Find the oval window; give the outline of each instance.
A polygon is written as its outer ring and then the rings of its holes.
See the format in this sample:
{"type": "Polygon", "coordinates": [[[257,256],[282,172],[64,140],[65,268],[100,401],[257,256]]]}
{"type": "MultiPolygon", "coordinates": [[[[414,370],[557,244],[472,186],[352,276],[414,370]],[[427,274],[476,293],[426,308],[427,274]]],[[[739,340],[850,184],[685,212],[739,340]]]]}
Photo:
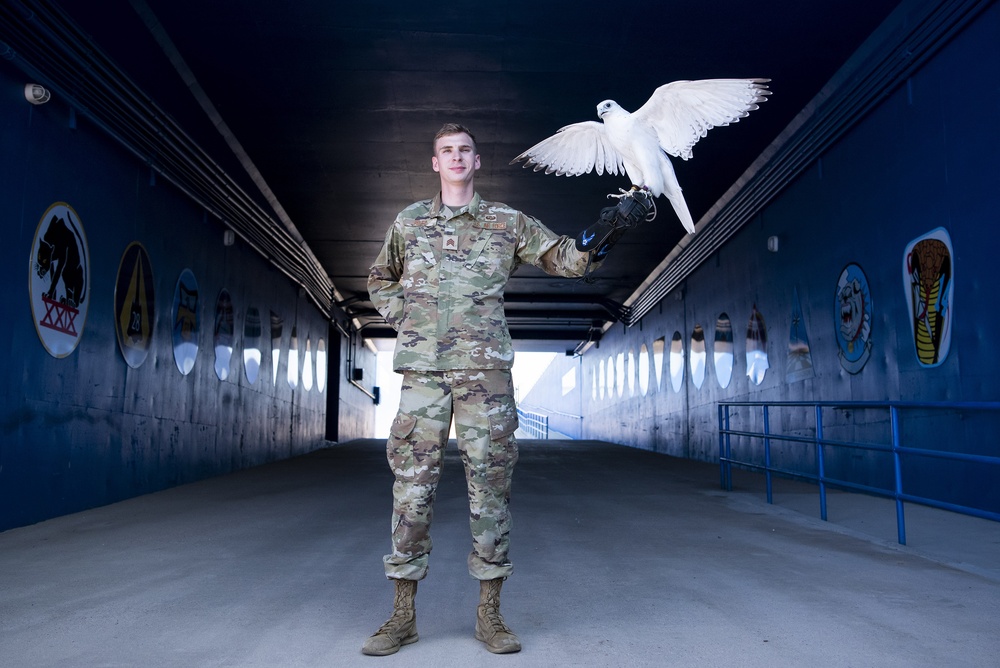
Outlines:
{"type": "Polygon", "coordinates": [[[173,317],[172,336],[174,358],[177,368],[184,376],[192,371],[195,364],[199,346],[198,341],[200,318],[200,310],[198,285],[193,272],[189,269],[184,269],[178,278],[175,289],[172,313],[173,317]]]}
{"type": "Polygon", "coordinates": [[[615,380],[614,363],[614,358],[610,356],[607,360],[607,395],[610,400],[614,395],[615,380]]]}
{"type": "Polygon", "coordinates": [[[627,356],[627,383],[629,391],[629,396],[635,396],[636,374],[635,353],[630,349],[627,356]]]}
{"type": "Polygon", "coordinates": [[[719,315],[716,324],[713,351],[713,357],[717,379],[720,387],[727,388],[731,380],[734,362],[734,349],[732,325],[728,315],[724,312],[719,315]]]}
{"type": "Polygon", "coordinates": [[[286,373],[287,383],[291,389],[296,389],[298,385],[299,357],[298,342],[296,327],[293,326],[290,337],[288,361],[287,360],[286,373]]]}
{"type": "Polygon", "coordinates": [[[230,294],[227,289],[222,289],[217,298],[214,334],[215,368],[217,376],[220,380],[225,380],[229,377],[234,343],[234,310],[230,294]]]}
{"type": "Polygon", "coordinates": [[[250,385],[254,385],[258,377],[262,356],[261,348],[262,328],[259,310],[252,306],[247,309],[244,323],[243,344],[243,357],[246,379],[250,385]]]}
{"type": "Polygon", "coordinates": [[[656,389],[660,391],[662,384],[662,379],[665,348],[665,337],[658,337],[653,344],[653,366],[656,383],[656,389]]]}
{"type": "Polygon", "coordinates": [[[605,398],[606,380],[606,371],[604,362],[603,360],[598,363],[599,371],[599,380],[598,384],[600,396],[601,401],[605,398]]]}
{"type": "Polygon", "coordinates": [[[623,397],[625,384],[625,358],[624,353],[620,352],[617,356],[617,362],[615,372],[617,395],[619,398],[623,397]]]}
{"type": "Polygon", "coordinates": [[[317,342],[316,361],[316,382],[317,390],[321,393],[325,390],[327,375],[327,357],[325,340],[321,338],[317,342]]]}
{"type": "Polygon", "coordinates": [[[638,360],[638,380],[640,392],[643,397],[647,394],[649,387],[649,354],[647,346],[644,342],[640,349],[638,360]]]}
{"type": "Polygon", "coordinates": [[[690,348],[690,360],[691,379],[696,388],[700,389],[704,381],[706,370],[706,364],[707,356],[704,331],[700,325],[696,325],[692,334],[690,348]]]}
{"type": "Polygon", "coordinates": [[[767,341],[764,318],[754,305],[747,328],[746,345],[747,377],[756,385],[761,384],[769,366],[766,347],[767,341]]]}
{"type": "Polygon", "coordinates": [[[671,384],[675,392],[680,392],[684,374],[684,358],[683,339],[680,332],[675,332],[670,346],[669,359],[669,368],[671,384]]]}
{"type": "Polygon", "coordinates": [[[313,368],[312,361],[311,340],[307,337],[306,341],[302,372],[302,378],[303,388],[307,391],[311,391],[313,384],[313,368]]]}

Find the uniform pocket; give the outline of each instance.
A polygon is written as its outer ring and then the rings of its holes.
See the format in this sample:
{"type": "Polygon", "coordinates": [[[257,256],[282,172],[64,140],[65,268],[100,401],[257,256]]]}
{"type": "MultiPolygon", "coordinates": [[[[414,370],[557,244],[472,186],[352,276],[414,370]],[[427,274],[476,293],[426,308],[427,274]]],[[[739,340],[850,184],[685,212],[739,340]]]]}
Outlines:
{"type": "Polygon", "coordinates": [[[416,419],[414,416],[405,414],[398,414],[394,420],[390,427],[390,433],[393,437],[402,439],[408,437],[412,432],[416,424],[416,419]]]}
{"type": "Polygon", "coordinates": [[[518,419],[516,411],[505,411],[489,416],[490,428],[490,439],[494,441],[510,436],[516,431],[519,425],[518,419]]]}
{"type": "Polygon", "coordinates": [[[487,469],[487,479],[491,485],[503,490],[508,490],[513,469],[518,457],[517,443],[514,434],[518,427],[518,420],[516,411],[510,411],[490,416],[490,454],[487,469]]]}
{"type": "Polygon", "coordinates": [[[408,438],[413,431],[416,424],[416,419],[413,415],[398,414],[390,427],[390,437],[387,443],[387,461],[396,477],[408,478],[413,476],[415,463],[412,443],[408,438]]]}
{"type": "Polygon", "coordinates": [[[485,262],[487,258],[481,257],[483,252],[492,237],[492,233],[487,231],[480,231],[479,235],[469,252],[465,265],[467,269],[474,269],[481,261],[485,262]]]}

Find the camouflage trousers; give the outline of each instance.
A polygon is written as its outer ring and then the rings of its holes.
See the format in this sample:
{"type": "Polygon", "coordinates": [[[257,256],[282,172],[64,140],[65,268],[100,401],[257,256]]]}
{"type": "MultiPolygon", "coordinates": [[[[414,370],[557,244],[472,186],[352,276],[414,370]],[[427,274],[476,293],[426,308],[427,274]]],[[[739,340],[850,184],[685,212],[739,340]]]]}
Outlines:
{"type": "Polygon", "coordinates": [[[517,448],[514,432],[518,425],[510,370],[465,370],[433,372],[404,372],[399,410],[391,428],[387,448],[387,459],[394,474],[392,528],[393,551],[383,558],[387,578],[419,580],[426,576],[432,544],[430,533],[434,501],[453,414],[458,445],[467,481],[473,547],[468,559],[469,572],[475,579],[486,580],[508,576],[513,568],[507,557],[511,524],[509,505],[512,472],[517,459],[517,448]]]}

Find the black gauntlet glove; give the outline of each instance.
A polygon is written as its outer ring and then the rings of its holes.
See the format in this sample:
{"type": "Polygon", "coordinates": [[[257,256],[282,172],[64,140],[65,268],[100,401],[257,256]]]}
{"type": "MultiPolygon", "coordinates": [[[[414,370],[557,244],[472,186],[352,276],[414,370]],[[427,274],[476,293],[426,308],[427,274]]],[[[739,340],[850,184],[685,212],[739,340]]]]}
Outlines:
{"type": "Polygon", "coordinates": [[[625,232],[629,228],[651,219],[655,216],[655,207],[652,194],[647,190],[635,189],[608,197],[619,197],[617,205],[602,209],[598,221],[581,232],[576,236],[575,245],[579,252],[591,252],[593,260],[602,260],[625,232]]]}

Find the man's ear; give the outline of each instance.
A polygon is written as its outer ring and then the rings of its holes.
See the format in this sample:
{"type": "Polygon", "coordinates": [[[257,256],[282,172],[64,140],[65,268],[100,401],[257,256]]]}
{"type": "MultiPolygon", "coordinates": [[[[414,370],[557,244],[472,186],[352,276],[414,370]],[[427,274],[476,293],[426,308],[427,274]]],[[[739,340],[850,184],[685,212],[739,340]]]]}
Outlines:
{"type": "Polygon", "coordinates": [[[480,155],[476,153],[474,164],[474,170],[479,170],[481,166],[480,155]]]}
{"type": "MultiPolygon", "coordinates": [[[[432,168],[434,172],[440,172],[440,167],[439,162],[436,156],[432,156],[432,168]]],[[[477,161],[477,169],[478,167],[478,159],[477,161]]]]}

